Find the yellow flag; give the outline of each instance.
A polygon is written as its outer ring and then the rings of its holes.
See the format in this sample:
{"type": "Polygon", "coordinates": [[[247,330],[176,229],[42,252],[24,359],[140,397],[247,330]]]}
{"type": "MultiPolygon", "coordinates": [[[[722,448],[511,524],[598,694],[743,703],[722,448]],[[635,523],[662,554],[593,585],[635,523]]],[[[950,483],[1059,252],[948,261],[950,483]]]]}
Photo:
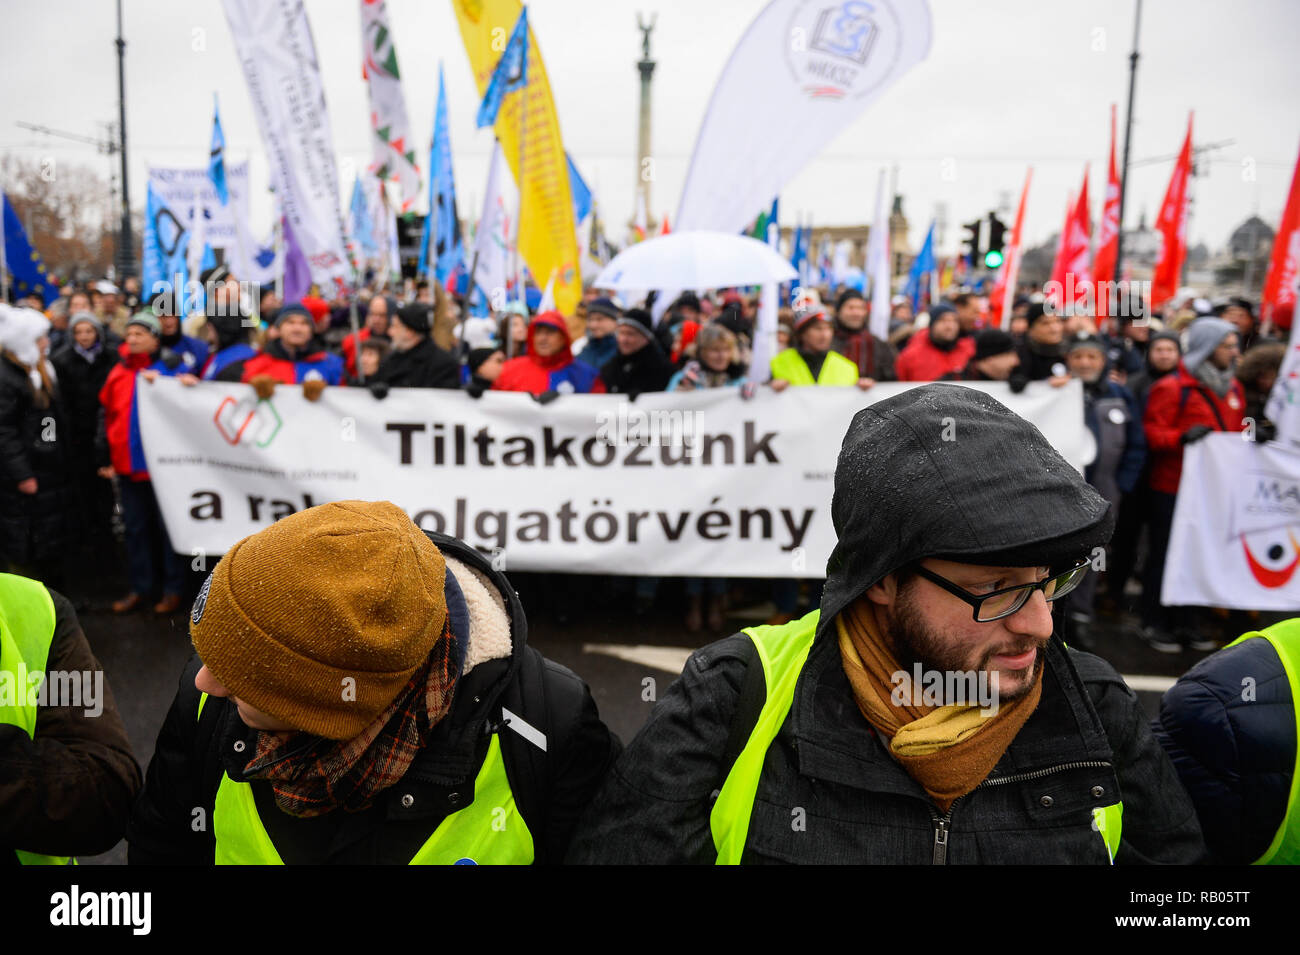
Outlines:
{"type": "MultiPolygon", "coordinates": [[[[505,95],[495,125],[495,132],[519,188],[521,197],[519,249],[534,278],[553,275],[555,308],[571,318],[582,295],[578,247],[566,156],[548,79],[530,21],[526,88],[505,95]],[[528,124],[524,141],[523,178],[520,182],[520,109],[526,96],[528,124]]],[[[480,98],[502,54],[522,8],[520,0],[452,0],[480,98]]]]}

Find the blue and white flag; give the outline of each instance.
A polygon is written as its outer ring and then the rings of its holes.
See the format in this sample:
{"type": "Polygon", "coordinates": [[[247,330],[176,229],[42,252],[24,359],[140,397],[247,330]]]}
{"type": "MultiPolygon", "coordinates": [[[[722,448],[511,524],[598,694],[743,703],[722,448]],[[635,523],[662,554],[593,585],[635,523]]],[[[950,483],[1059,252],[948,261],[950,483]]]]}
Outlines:
{"type": "Polygon", "coordinates": [[[163,291],[182,291],[175,286],[185,284],[188,275],[187,256],[190,240],[189,229],[161,198],[151,179],[147,188],[146,214],[143,234],[142,299],[149,299],[163,291]]]}
{"type": "Polygon", "coordinates": [[[504,51],[489,81],[478,113],[477,124],[479,128],[494,125],[503,100],[506,94],[522,88],[527,85],[527,55],[528,39],[527,8],[523,7],[504,51]]]}
{"type": "Polygon", "coordinates": [[[349,231],[361,258],[370,258],[378,255],[379,249],[375,239],[375,225],[371,218],[370,207],[359,176],[355,177],[349,208],[349,231]]]}
{"type": "Polygon", "coordinates": [[[926,286],[924,276],[936,270],[933,248],[934,225],[932,221],[921,249],[914,260],[912,265],[904,292],[910,299],[914,310],[918,309],[922,293],[926,286]]]}
{"type": "Polygon", "coordinates": [[[429,166],[429,212],[425,221],[419,258],[419,269],[422,274],[433,273],[438,282],[443,283],[464,260],[464,248],[456,202],[443,69],[440,63],[439,74],[439,91],[436,108],[429,166]]]}
{"type": "Polygon", "coordinates": [[[574,218],[575,224],[581,224],[592,210],[593,204],[592,192],[579,173],[570,155],[566,151],[566,158],[574,210],[574,218]]]}
{"type": "Polygon", "coordinates": [[[218,198],[223,206],[228,204],[229,199],[224,160],[224,137],[219,116],[219,110],[214,93],[214,114],[208,173],[218,198]]]}

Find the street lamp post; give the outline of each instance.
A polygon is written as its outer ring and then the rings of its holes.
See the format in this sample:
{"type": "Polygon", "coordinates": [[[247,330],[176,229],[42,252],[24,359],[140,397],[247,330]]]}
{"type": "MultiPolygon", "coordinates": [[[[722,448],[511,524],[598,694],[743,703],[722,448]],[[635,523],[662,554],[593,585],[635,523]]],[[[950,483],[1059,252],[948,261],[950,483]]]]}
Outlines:
{"type": "Polygon", "coordinates": [[[122,0],[117,0],[117,33],[116,44],[118,56],[119,90],[119,140],[118,147],[121,165],[121,215],[120,230],[115,259],[118,281],[135,273],[136,269],[131,228],[126,140],[125,75],[125,45],[122,24],[122,0]]]}

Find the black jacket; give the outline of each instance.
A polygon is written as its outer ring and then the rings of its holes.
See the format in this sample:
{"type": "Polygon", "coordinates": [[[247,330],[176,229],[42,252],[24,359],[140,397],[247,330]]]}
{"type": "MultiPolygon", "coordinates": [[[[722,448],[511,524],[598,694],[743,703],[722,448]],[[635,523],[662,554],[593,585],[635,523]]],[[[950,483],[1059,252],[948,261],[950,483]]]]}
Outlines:
{"type": "Polygon", "coordinates": [[[642,348],[630,355],[616,354],[601,367],[600,376],[605,384],[607,393],[628,395],[633,398],[642,393],[664,391],[674,372],[673,364],[655,341],[651,340],[642,348]]]}
{"type": "Polygon", "coordinates": [[[1287,808],[1296,764],[1297,745],[1295,712],[1288,678],[1276,651],[1268,639],[1256,638],[1204,658],[1163,695],[1159,717],[1152,723],[1157,738],[1168,753],[1195,806],[1214,862],[1221,864],[1249,864],[1266,852],[1287,808]]]}
{"type": "MultiPolygon", "coordinates": [[[[445,816],[465,807],[494,729],[498,731],[513,793],[533,837],[537,862],[559,862],[564,856],[574,825],[622,747],[601,721],[587,687],[575,674],[526,646],[527,626],[522,607],[511,584],[475,548],[443,535],[427,532],[439,550],[484,574],[502,595],[511,621],[512,657],[481,663],[457,683],[452,710],[439,724],[428,747],[419,754],[403,779],[380,795],[369,810],[354,814],[335,812],[302,820],[278,812],[266,781],[251,782],[260,815],[281,857],[288,863],[406,864],[445,816]],[[502,725],[504,706],[547,734],[546,756],[502,725]],[[406,795],[414,796],[410,806],[402,805],[406,795]]],[[[127,837],[131,864],[213,864],[215,844],[210,826],[194,828],[195,810],[201,808],[209,821],[223,771],[238,781],[256,735],[242,723],[231,700],[210,698],[198,720],[199,694],[193,683],[201,662],[195,656],[182,675],[178,693],[160,733],[143,792],[133,812],[127,837]],[[233,750],[242,741],[242,758],[233,750]]]]}
{"type": "Polygon", "coordinates": [[[1028,381],[1041,381],[1062,374],[1068,374],[1064,344],[1056,346],[1042,346],[1034,342],[1026,336],[1017,349],[1020,359],[1019,370],[1028,381]]]}
{"type": "MultiPolygon", "coordinates": [[[[1169,761],[1153,737],[1139,701],[1111,666],[1093,655],[1067,650],[1054,637],[1048,648],[1041,701],[985,783],[956,802],[945,820],[921,787],[899,765],[858,710],[834,639],[817,639],[797,684],[791,711],[767,755],[749,827],[743,863],[890,864],[1107,863],[1107,850],[1092,824],[1091,809],[1123,799],[1123,825],[1117,863],[1189,863],[1203,861],[1204,847],[1195,813],[1169,761]],[[803,829],[792,827],[792,808],[802,808],[803,829]],[[940,850],[939,821],[945,822],[946,849],[940,850]]],[[[577,834],[568,859],[577,863],[713,863],[716,859],[709,820],[712,803],[730,768],[722,759],[747,665],[759,667],[748,637],[738,634],[698,650],[614,767],[577,834]]]]}
{"type": "MultiPolygon", "coordinates": [[[[32,739],[21,728],[3,723],[0,730],[0,866],[16,863],[15,848],[48,855],[90,855],[109,851],[123,836],[132,801],[141,786],[141,775],[108,684],[103,682],[102,710],[89,706],[40,706],[32,739]]],[[[74,674],[102,674],[102,668],[92,652],[69,600],[50,590],[55,610],[55,628],[46,670],[74,674]]],[[[0,666],[9,670],[13,662],[0,658],[0,666]]]]}
{"type": "Polygon", "coordinates": [[[381,363],[374,376],[367,379],[367,383],[382,382],[394,387],[460,389],[461,385],[459,363],[451,354],[440,348],[430,339],[426,337],[419,344],[406,351],[391,351],[381,363]]]}
{"type": "Polygon", "coordinates": [[[0,568],[7,559],[21,566],[56,559],[61,553],[68,536],[67,517],[70,502],[67,494],[71,438],[57,385],[46,408],[38,407],[28,373],[9,359],[0,356],[0,568]],[[19,492],[17,484],[35,477],[38,491],[33,496],[19,492]]]}
{"type": "Polygon", "coordinates": [[[74,443],[73,451],[80,457],[83,452],[89,454],[93,447],[100,406],[98,396],[109,373],[118,360],[117,351],[103,343],[92,361],[88,361],[75,351],[71,342],[52,354],[50,359],[58,374],[59,386],[74,443]]]}

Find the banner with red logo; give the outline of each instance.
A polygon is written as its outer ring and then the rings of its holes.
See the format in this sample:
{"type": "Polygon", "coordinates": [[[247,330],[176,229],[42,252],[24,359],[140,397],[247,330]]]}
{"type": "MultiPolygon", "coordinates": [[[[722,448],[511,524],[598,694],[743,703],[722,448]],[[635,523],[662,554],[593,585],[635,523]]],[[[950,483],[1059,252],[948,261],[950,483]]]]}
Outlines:
{"type": "MultiPolygon", "coordinates": [[[[457,391],[395,387],[382,402],[361,388],[327,387],[317,402],[306,401],[300,388],[280,385],[270,399],[259,401],[251,386],[213,382],[187,387],[170,377],[137,387],[139,421],[148,468],[172,544],[182,555],[214,560],[234,543],[288,514],[329,500],[392,500],[423,527],[451,534],[498,556],[503,569],[598,573],[754,577],[821,577],[836,539],[829,509],[840,444],[857,410],[920,385],[882,382],[865,392],[853,387],[766,389],[747,401],[734,389],[644,394],[634,403],[613,395],[565,395],[543,407],[524,394],[489,392],[477,400],[457,391]]],[[[1072,465],[1081,469],[1096,453],[1091,433],[1081,425],[1084,398],[1078,381],[1059,389],[1035,381],[1020,395],[1001,382],[967,384],[992,396],[1035,425],[1072,465]]]]}
{"type": "Polygon", "coordinates": [[[1166,605],[1189,605],[1272,611],[1300,611],[1300,454],[1278,441],[1258,445],[1244,433],[1215,433],[1186,446],[1163,583],[1162,600],[1166,605]]]}
{"type": "Polygon", "coordinates": [[[1112,104],[1111,115],[1111,137],[1107,184],[1102,217],[1099,227],[1097,249],[1093,265],[1093,280],[1096,293],[1096,312],[1099,328],[1103,328],[1103,321],[1110,316],[1109,290],[1114,274],[1118,254],[1120,223],[1120,181],[1116,158],[1116,107],[1112,104]]]}
{"type": "Polygon", "coordinates": [[[1261,299],[1261,320],[1286,329],[1291,327],[1296,300],[1297,265],[1300,260],[1300,157],[1298,157],[1282,219],[1275,237],[1271,260],[1261,299]]]}
{"type": "Polygon", "coordinates": [[[1192,135],[1192,118],[1189,114],[1187,133],[1162,204],[1155,228],[1162,238],[1161,250],[1152,276],[1151,297],[1151,308],[1155,310],[1160,308],[1176,293],[1186,252],[1186,231],[1188,212],[1188,189],[1191,167],[1192,135]]]}

